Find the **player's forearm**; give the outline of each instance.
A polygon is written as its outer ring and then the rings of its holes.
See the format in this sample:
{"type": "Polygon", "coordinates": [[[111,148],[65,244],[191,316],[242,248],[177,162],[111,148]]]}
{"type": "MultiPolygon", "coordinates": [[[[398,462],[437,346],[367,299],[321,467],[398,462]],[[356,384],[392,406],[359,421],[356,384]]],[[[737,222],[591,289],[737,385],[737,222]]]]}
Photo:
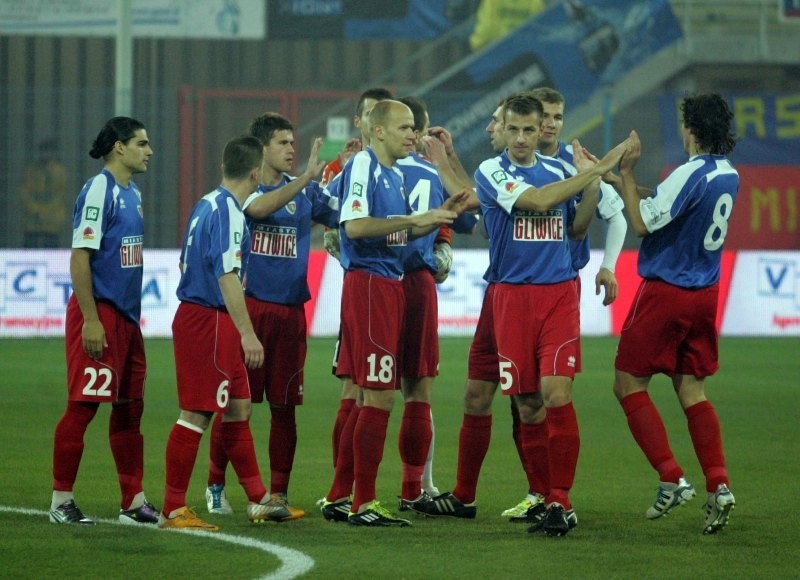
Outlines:
{"type": "Polygon", "coordinates": [[[92,275],[90,263],[91,250],[80,248],[74,248],[71,253],[70,262],[70,271],[73,291],[85,322],[99,321],[99,316],[93,294],[93,288],[92,275]]]}
{"type": "Polygon", "coordinates": [[[468,173],[467,173],[455,151],[454,150],[446,154],[456,178],[467,186],[474,188],[474,182],[468,173]]]}
{"type": "Polygon", "coordinates": [[[526,188],[516,201],[515,208],[539,212],[547,211],[555,206],[568,200],[590,184],[602,174],[595,167],[567,179],[546,185],[540,188],[530,186],[526,188]]]}
{"type": "Polygon", "coordinates": [[[608,220],[608,226],[604,248],[604,254],[601,268],[605,268],[613,273],[619,256],[623,246],[627,229],[627,223],[621,211],[608,220]]]}
{"type": "Polygon", "coordinates": [[[236,272],[230,272],[218,278],[219,285],[227,311],[239,333],[243,337],[250,334],[254,335],[254,331],[250,317],[245,303],[244,294],[241,282],[236,272]]]}
{"type": "Polygon", "coordinates": [[[370,217],[349,220],[344,223],[344,228],[347,235],[350,239],[354,239],[378,237],[384,236],[412,228],[413,224],[410,216],[401,216],[389,219],[370,217]]]}
{"type": "Polygon", "coordinates": [[[583,195],[581,201],[577,204],[574,219],[571,228],[571,236],[575,239],[581,240],[585,238],[596,210],[599,197],[599,181],[597,181],[583,190],[583,195]]]}
{"type": "Polygon", "coordinates": [[[298,195],[307,184],[311,181],[311,177],[304,174],[303,175],[281,187],[259,196],[252,201],[246,208],[245,213],[250,217],[256,219],[262,219],[278,211],[298,195]]]}
{"type": "Polygon", "coordinates": [[[639,189],[637,185],[632,171],[628,170],[621,171],[622,195],[627,213],[632,227],[637,236],[642,237],[649,233],[646,227],[640,211],[640,203],[642,199],[639,194],[639,189]]]}

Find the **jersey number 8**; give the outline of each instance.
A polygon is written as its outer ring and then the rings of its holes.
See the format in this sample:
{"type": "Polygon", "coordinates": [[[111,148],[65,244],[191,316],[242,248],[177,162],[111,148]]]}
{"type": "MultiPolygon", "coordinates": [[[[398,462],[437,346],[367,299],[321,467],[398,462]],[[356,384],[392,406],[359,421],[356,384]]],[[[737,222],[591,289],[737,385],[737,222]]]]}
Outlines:
{"type": "Polygon", "coordinates": [[[709,227],[704,238],[704,248],[708,251],[716,251],[723,245],[728,229],[728,221],[731,215],[733,206],[733,197],[728,193],[724,193],[718,198],[713,211],[712,223],[709,227]]]}

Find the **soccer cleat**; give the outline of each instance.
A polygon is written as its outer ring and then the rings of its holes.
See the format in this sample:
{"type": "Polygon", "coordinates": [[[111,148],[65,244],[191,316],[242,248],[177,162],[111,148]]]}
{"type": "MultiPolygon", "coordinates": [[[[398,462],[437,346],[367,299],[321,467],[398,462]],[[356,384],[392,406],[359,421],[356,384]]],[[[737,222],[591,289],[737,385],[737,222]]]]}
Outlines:
{"type": "Polygon", "coordinates": [[[696,495],[694,487],[681,476],[678,483],[666,482],[661,482],[658,491],[657,496],[652,506],[648,508],[645,515],[649,519],[656,519],[669,513],[675,507],[685,503],[696,495]]]}
{"type": "Polygon", "coordinates": [[[225,515],[233,514],[233,509],[226,496],[224,484],[214,484],[206,488],[205,497],[206,499],[208,512],[212,514],[225,515]]]}
{"type": "Polygon", "coordinates": [[[49,512],[49,516],[50,522],[60,524],[95,525],[94,521],[84,515],[73,500],[68,500],[49,512]]]}
{"type": "Polygon", "coordinates": [[[704,507],[705,515],[705,524],[703,534],[713,534],[725,527],[729,520],[730,514],[735,506],[735,498],[725,483],[719,484],[715,493],[709,494],[708,499],[704,507]]]}
{"type": "Polygon", "coordinates": [[[218,526],[206,522],[197,517],[196,513],[191,508],[183,507],[179,509],[174,517],[169,518],[161,517],[159,526],[163,529],[175,529],[182,530],[205,531],[213,532],[219,530],[218,526]]]}
{"type": "Polygon", "coordinates": [[[528,529],[528,533],[536,533],[556,537],[564,536],[571,529],[577,526],[577,517],[572,509],[566,510],[560,503],[552,503],[547,509],[541,521],[535,524],[528,529]]]}
{"type": "Polygon", "coordinates": [[[423,491],[419,497],[413,500],[407,500],[403,498],[399,498],[399,504],[398,511],[407,511],[414,510],[414,504],[421,504],[430,501],[432,498],[428,492],[423,491]]]}
{"type": "Polygon", "coordinates": [[[260,524],[269,521],[281,522],[296,519],[292,514],[292,512],[286,503],[275,499],[275,496],[271,496],[265,503],[248,503],[247,508],[247,516],[250,521],[255,524],[260,524]]]}
{"type": "Polygon", "coordinates": [[[415,502],[411,509],[416,512],[430,517],[447,516],[469,519],[475,518],[477,510],[475,503],[464,504],[449,492],[446,492],[440,495],[423,502],[415,502]]]}
{"type": "Polygon", "coordinates": [[[301,509],[295,508],[289,504],[287,495],[284,493],[274,493],[271,495],[271,499],[281,504],[287,509],[291,516],[279,521],[283,521],[294,520],[299,519],[305,516],[305,511],[301,509]]]}
{"type": "Polygon", "coordinates": [[[324,518],[329,521],[340,522],[344,522],[348,521],[348,517],[352,508],[352,503],[348,498],[337,502],[329,502],[326,500],[321,507],[321,511],[324,518]]]}
{"type": "Polygon", "coordinates": [[[126,510],[120,510],[118,520],[121,524],[130,525],[148,524],[151,525],[159,523],[159,511],[149,502],[145,501],[143,505],[137,508],[126,510]]]}
{"type": "MultiPolygon", "coordinates": [[[[544,533],[544,528],[545,518],[548,512],[542,503],[542,508],[539,512],[539,519],[535,521],[533,525],[527,529],[527,533],[544,533]]],[[[578,519],[573,507],[564,511],[564,515],[567,522],[568,530],[574,529],[578,524],[578,519]]]]}
{"type": "Polygon", "coordinates": [[[504,511],[501,515],[509,518],[509,521],[516,523],[534,523],[540,520],[544,513],[545,509],[545,500],[544,495],[538,494],[528,494],[524,500],[515,506],[504,511]]]}
{"type": "Polygon", "coordinates": [[[352,525],[361,526],[390,527],[404,527],[411,526],[411,521],[396,517],[380,505],[377,500],[371,503],[365,511],[358,513],[350,513],[348,517],[348,523],[352,525]]]}

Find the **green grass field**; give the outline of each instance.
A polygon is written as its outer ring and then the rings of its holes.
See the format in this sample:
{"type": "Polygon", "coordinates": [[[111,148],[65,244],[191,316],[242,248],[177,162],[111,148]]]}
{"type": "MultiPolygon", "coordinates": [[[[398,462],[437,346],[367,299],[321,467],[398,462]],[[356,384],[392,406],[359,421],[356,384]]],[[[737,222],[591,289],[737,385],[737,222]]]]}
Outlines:
{"type": "MultiPolygon", "coordinates": [[[[624,578],[659,577],[770,578],[797,577],[797,525],[791,497],[800,476],[798,451],[799,339],[724,339],[721,344],[721,371],[707,383],[707,391],[720,416],[730,477],[738,503],[729,526],[716,536],[702,536],[701,496],[660,521],[647,521],[643,513],[656,494],[657,478],[629,434],[623,414],[611,393],[615,339],[584,339],[584,372],[576,380],[575,399],[583,444],[572,498],[580,526],[563,539],[532,536],[498,515],[523,497],[527,486],[510,435],[508,400],[497,395],[492,444],[479,482],[477,519],[471,521],[413,518],[414,528],[368,529],[326,522],[313,505],[327,491],[332,477],[330,432],[338,405],[338,384],[329,374],[332,340],[311,340],[305,380],[306,403],[298,412],[299,444],[290,493],[293,504],[310,512],[305,519],[284,524],[250,525],[243,514],[244,495],[229,469],[229,496],[239,512],[233,516],[208,516],[226,535],[266,542],[301,552],[315,561],[307,577],[420,578],[583,577],[624,578]]],[[[250,547],[221,542],[204,536],[169,533],[102,523],[92,528],[62,527],[48,523],[53,431],[65,405],[64,353],[62,340],[2,340],[0,363],[3,406],[0,439],[3,443],[0,475],[1,577],[134,578],[144,577],[255,578],[279,572],[290,578],[294,559],[283,569],[278,557],[250,547]]],[[[165,441],[178,413],[170,341],[152,340],[147,342],[149,373],[143,429],[145,440],[145,489],[151,502],[163,504],[165,441]]],[[[436,445],[435,480],[441,490],[453,489],[468,340],[443,339],[441,371],[434,394],[436,445]]],[[[107,440],[108,406],[103,406],[86,434],[86,447],[74,494],[84,513],[115,521],[120,493],[107,440]]],[[[650,391],[662,413],[676,456],[702,497],[704,482],[687,434],[684,417],[665,377],[656,378],[650,391]]],[[[401,408],[397,400],[378,481],[379,499],[394,508],[400,485],[400,465],[396,444],[401,408]]],[[[203,514],[208,440],[205,436],[189,492],[190,502],[203,514]]],[[[257,405],[251,422],[263,473],[267,474],[268,409],[257,405]]]]}

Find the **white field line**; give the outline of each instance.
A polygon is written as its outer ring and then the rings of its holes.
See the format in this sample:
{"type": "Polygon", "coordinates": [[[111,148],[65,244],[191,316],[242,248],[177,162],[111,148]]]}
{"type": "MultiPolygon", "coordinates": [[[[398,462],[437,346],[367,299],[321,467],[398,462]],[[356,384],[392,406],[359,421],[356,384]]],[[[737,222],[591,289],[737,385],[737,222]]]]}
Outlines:
{"type": "MultiPolygon", "coordinates": [[[[299,551],[272,543],[259,540],[250,537],[240,536],[216,532],[175,530],[161,530],[158,526],[150,525],[142,525],[138,526],[126,526],[169,533],[189,534],[193,537],[202,537],[262,551],[278,558],[281,562],[281,566],[269,574],[259,577],[259,580],[288,580],[296,578],[311,570],[315,564],[313,559],[299,551]]],[[[0,505],[0,512],[7,512],[33,516],[50,517],[47,511],[0,505]]],[[[94,521],[105,524],[122,525],[116,520],[99,518],[94,521]]]]}

